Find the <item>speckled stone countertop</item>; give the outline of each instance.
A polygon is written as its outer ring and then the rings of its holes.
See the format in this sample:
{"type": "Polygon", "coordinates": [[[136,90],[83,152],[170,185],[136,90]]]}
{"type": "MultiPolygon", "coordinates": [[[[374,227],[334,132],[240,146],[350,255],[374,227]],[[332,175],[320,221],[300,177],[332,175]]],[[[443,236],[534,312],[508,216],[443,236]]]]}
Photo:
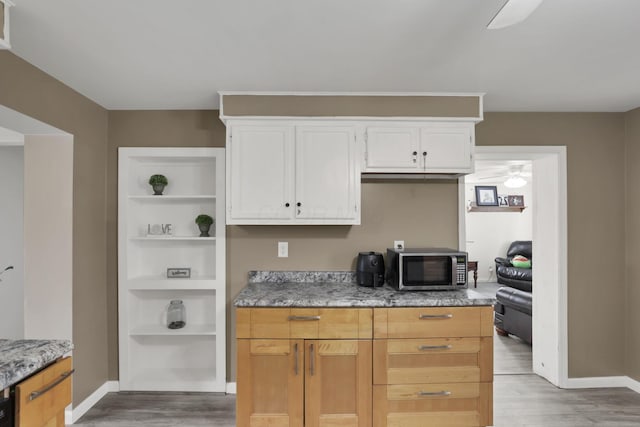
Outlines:
{"type": "Polygon", "coordinates": [[[235,307],[414,307],[447,306],[485,306],[495,304],[495,299],[484,296],[470,289],[453,291],[398,291],[388,286],[373,288],[358,286],[355,282],[355,274],[351,272],[275,272],[253,271],[249,273],[249,283],[235,299],[235,307]]]}
{"type": "Polygon", "coordinates": [[[45,367],[72,350],[74,345],[68,340],[20,340],[0,339],[0,390],[15,384],[32,374],[45,367]]]}

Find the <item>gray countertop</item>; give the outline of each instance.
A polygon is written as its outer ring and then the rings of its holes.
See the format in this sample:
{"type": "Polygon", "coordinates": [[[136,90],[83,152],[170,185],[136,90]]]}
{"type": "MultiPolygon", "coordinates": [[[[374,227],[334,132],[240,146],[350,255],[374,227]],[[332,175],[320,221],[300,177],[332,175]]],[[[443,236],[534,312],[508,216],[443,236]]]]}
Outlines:
{"type": "Polygon", "coordinates": [[[249,283],[235,299],[235,307],[414,307],[459,306],[485,306],[495,304],[495,299],[484,296],[470,289],[451,291],[398,291],[386,285],[382,287],[372,288],[358,286],[353,280],[352,272],[249,272],[249,283]]]}
{"type": "Polygon", "coordinates": [[[13,385],[21,381],[25,378],[52,363],[73,349],[73,344],[67,340],[20,340],[0,339],[0,390],[13,385]]]}

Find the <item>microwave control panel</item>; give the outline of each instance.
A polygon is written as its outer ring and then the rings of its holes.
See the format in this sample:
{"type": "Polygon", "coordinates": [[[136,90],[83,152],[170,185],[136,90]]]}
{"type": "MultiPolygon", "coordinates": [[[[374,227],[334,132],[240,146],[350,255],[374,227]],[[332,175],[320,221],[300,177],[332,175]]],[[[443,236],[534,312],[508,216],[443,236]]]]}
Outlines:
{"type": "Polygon", "coordinates": [[[458,257],[457,260],[457,267],[456,265],[457,273],[457,283],[460,284],[466,284],[467,280],[467,274],[466,261],[465,257],[458,257]]]}

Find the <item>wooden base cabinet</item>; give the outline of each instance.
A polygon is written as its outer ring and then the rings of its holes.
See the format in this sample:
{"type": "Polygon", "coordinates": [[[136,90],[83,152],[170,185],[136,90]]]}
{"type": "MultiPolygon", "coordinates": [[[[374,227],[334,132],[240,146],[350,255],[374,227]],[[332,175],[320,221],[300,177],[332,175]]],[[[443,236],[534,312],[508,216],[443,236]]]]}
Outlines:
{"type": "Polygon", "coordinates": [[[439,307],[435,308],[408,308],[374,309],[373,380],[373,427],[464,427],[487,426],[493,424],[493,346],[491,314],[491,307],[439,307]]]}
{"type": "Polygon", "coordinates": [[[371,427],[372,364],[371,309],[292,309],[237,309],[238,336],[237,345],[238,352],[236,424],[240,427],[371,427]],[[338,328],[326,328],[339,319],[343,322],[338,328]],[[261,338],[267,335],[277,335],[280,339],[261,338]]]}
{"type": "Polygon", "coordinates": [[[60,360],[16,385],[16,408],[15,423],[16,427],[65,427],[64,410],[72,401],[71,393],[72,383],[71,376],[73,372],[71,356],[60,360]]]}
{"type": "Polygon", "coordinates": [[[476,307],[382,308],[367,309],[263,308],[240,308],[236,309],[237,361],[237,427],[479,427],[493,425],[493,344],[492,307],[476,307]]]}

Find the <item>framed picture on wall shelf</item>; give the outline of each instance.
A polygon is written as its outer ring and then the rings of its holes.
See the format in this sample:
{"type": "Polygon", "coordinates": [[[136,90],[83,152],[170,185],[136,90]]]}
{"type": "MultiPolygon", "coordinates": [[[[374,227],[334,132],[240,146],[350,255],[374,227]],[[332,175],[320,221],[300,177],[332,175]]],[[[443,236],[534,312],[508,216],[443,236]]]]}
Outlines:
{"type": "Polygon", "coordinates": [[[510,195],[507,197],[508,201],[508,206],[513,207],[524,207],[524,199],[523,195],[510,195]]]}
{"type": "Polygon", "coordinates": [[[476,200],[476,206],[499,206],[497,190],[497,186],[475,186],[476,200]]]}
{"type": "Polygon", "coordinates": [[[508,196],[504,195],[498,195],[498,205],[501,207],[508,207],[508,196]]]}

